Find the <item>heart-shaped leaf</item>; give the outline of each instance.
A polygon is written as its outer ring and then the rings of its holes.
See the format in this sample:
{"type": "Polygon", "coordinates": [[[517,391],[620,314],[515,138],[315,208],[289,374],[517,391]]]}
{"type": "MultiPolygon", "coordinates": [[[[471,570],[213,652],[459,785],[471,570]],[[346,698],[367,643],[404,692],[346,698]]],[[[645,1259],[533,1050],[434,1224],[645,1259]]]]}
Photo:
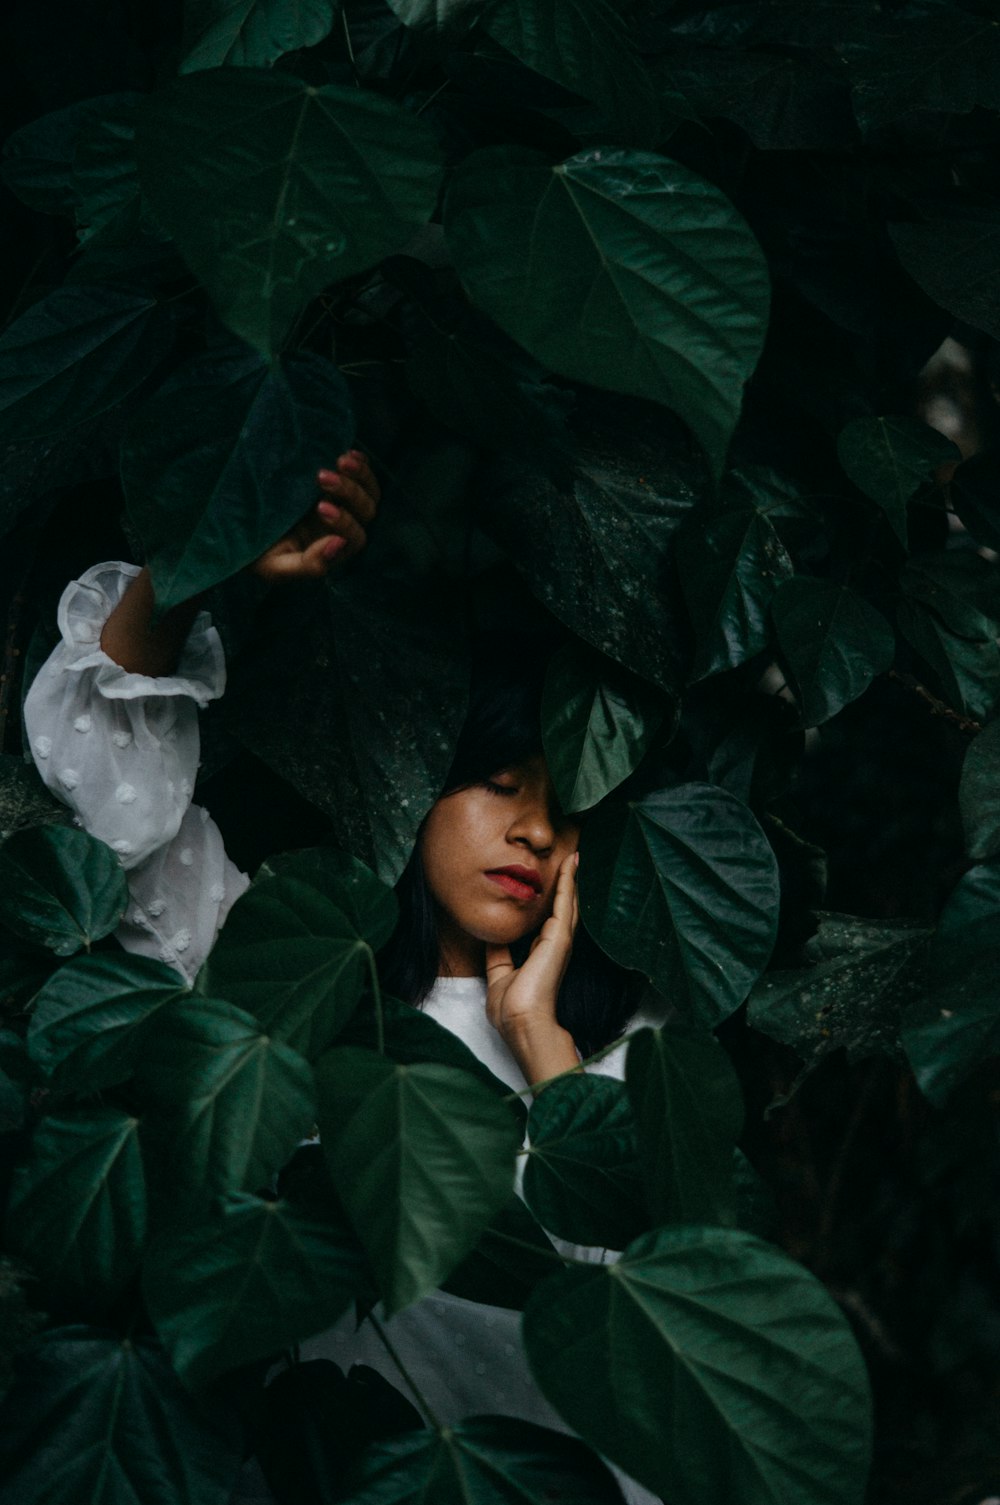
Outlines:
{"type": "Polygon", "coordinates": [[[891,667],[895,649],[894,633],[883,616],[847,586],[801,576],[781,583],[771,604],[779,648],[792,677],[804,726],[816,726],[827,720],[863,693],[874,678],[891,667]]]}
{"type": "Polygon", "coordinates": [[[956,445],[935,429],[915,418],[888,416],[855,419],[840,432],[837,444],[838,457],[848,477],[884,510],[903,547],[908,546],[907,505],[918,487],[929,479],[937,466],[959,460],[960,453],[956,445]]]}
{"type": "Polygon", "coordinates": [[[261,68],[268,66],[283,54],[318,44],[329,32],[338,9],[337,0],[188,0],[185,21],[186,52],[179,71],[185,73],[224,66],[261,68]]]}
{"type": "Polygon", "coordinates": [[[10,837],[0,849],[0,921],[17,935],[67,957],[114,931],[126,907],[129,889],[118,856],[105,844],[77,829],[50,826],[23,830],[10,837]]]}

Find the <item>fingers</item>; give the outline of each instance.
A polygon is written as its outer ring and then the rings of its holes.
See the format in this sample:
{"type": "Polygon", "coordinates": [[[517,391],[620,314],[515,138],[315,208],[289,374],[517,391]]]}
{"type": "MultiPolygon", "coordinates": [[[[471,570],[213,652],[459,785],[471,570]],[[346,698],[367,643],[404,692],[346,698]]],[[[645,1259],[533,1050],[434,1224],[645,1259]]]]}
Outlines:
{"type": "Polygon", "coordinates": [[[330,501],[347,510],[365,527],[374,519],[380,497],[380,489],[366,458],[358,451],[352,451],[338,459],[337,470],[321,469],[317,474],[317,483],[330,501]]]}
{"type": "Polygon", "coordinates": [[[320,501],[315,510],[315,515],[318,523],[322,530],[321,541],[331,541],[331,535],[338,535],[344,539],[346,547],[341,551],[333,551],[336,557],[344,559],[352,558],[364,548],[367,541],[367,535],[363,526],[349,510],[332,502],[320,501]]]}
{"type": "Polygon", "coordinates": [[[571,940],[578,922],[578,906],[576,880],[578,861],[578,852],[573,852],[561,863],[553,902],[552,919],[556,921],[559,928],[567,931],[571,940]]]}

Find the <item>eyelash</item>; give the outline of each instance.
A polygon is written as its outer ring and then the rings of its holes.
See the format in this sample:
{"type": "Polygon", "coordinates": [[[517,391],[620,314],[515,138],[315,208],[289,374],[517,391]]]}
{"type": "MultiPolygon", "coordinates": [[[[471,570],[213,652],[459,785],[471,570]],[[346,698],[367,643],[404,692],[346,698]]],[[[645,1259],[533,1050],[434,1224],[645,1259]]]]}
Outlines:
{"type": "Polygon", "coordinates": [[[502,796],[510,796],[516,794],[517,790],[517,786],[508,786],[502,785],[491,780],[486,780],[483,785],[490,793],[502,796]]]}

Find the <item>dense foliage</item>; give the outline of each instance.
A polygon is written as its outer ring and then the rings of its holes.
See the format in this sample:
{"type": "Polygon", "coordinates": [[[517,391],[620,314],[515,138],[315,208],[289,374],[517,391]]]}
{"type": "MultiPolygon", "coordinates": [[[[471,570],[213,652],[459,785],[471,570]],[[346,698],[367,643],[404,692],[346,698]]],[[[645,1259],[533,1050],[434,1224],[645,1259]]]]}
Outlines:
{"type": "Polygon", "coordinates": [[[211,0],[18,4],[0,53],[8,105],[0,353],[0,584],[6,617],[0,776],[0,1163],[7,1206],[0,1263],[0,1498],[8,1505],[224,1505],[249,1438],[280,1503],[614,1501],[594,1448],[675,1505],[851,1505],[867,1492],[873,1379],[881,1417],[871,1498],[970,1501],[999,1483],[997,1126],[989,1063],[1000,1051],[1000,609],[997,427],[984,381],[972,392],[973,458],[922,421],[920,371],[950,333],[986,368],[1000,333],[1000,23],[989,0],[635,0],[211,0]],[[573,1075],[524,1105],[433,1021],[381,994],[374,958],[395,924],[394,883],[452,757],[473,633],[518,627],[549,651],[543,741],[565,807],[587,813],[580,873],[582,919],[597,942],[669,1003],[669,1023],[632,1041],[626,1083],[573,1075]],[[127,550],[149,560],[161,608],[209,590],[231,654],[231,690],[206,722],[203,789],[238,861],[258,870],[193,988],[112,940],[127,894],[112,852],[67,823],[20,756],[18,698],[50,644],[57,591],[83,565],[127,550]],[[295,1358],[297,1345],[349,1308],[398,1310],[437,1287],[520,1308],[533,1372],[579,1441],[496,1416],[425,1428],[408,1392],[295,1358]],[[313,474],[356,439],[374,458],[387,494],[366,555],[336,580],[263,601],[241,569],[313,503],[313,474]],[[579,1266],[556,1255],[542,1231],[625,1251],[616,1266],[579,1266]],[[323,1149],[295,1149],[318,1121],[323,1149]],[[526,1207],[511,1198],[522,1154],[526,1207]]]}

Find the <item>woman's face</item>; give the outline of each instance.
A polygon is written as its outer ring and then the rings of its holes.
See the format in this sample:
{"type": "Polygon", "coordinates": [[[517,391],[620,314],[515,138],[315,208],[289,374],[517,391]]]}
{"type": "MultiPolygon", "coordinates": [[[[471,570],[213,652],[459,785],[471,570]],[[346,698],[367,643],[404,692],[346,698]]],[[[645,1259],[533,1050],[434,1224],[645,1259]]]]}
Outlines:
{"type": "Polygon", "coordinates": [[[488,781],[463,788],[440,798],[427,817],[420,849],[427,883],[442,914],[442,946],[461,950],[461,937],[476,943],[508,944],[538,928],[550,912],[560,864],[578,847],[579,823],[561,813],[544,759],[539,756],[497,772],[488,781]]]}

